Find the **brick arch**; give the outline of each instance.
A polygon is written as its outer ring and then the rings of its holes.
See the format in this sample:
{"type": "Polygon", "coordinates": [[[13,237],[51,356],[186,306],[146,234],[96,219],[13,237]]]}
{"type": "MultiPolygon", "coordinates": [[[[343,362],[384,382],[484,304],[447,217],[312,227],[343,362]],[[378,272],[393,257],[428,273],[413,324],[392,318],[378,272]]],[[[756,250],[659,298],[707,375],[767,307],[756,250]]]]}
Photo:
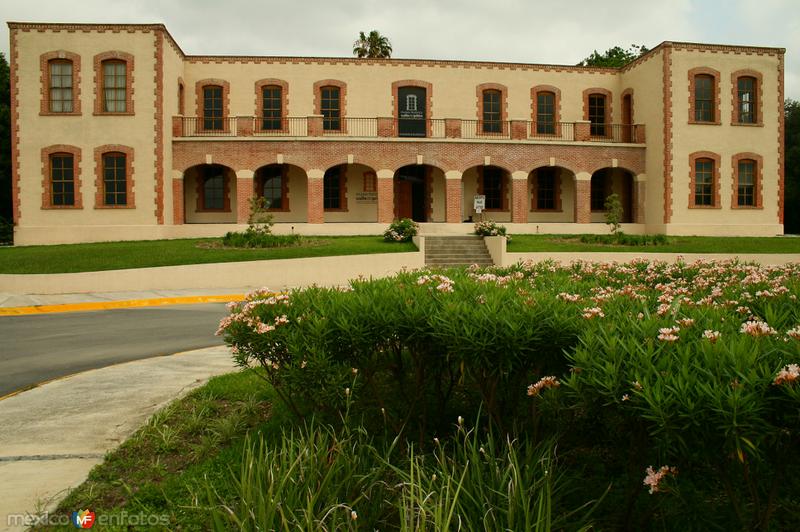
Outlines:
{"type": "Polygon", "coordinates": [[[644,172],[643,168],[638,171],[636,169],[626,166],[625,161],[621,161],[616,167],[608,164],[608,162],[594,166],[589,169],[585,171],[592,175],[601,170],[606,169],[616,169],[623,170],[630,173],[634,177],[639,174],[644,172]]]}
{"type": "Polygon", "coordinates": [[[526,166],[529,175],[535,171],[541,168],[546,167],[557,167],[562,168],[567,170],[573,174],[574,177],[579,171],[574,169],[572,165],[566,161],[554,157],[554,163],[556,164],[550,165],[550,158],[547,159],[539,159],[532,162],[526,166]]]}

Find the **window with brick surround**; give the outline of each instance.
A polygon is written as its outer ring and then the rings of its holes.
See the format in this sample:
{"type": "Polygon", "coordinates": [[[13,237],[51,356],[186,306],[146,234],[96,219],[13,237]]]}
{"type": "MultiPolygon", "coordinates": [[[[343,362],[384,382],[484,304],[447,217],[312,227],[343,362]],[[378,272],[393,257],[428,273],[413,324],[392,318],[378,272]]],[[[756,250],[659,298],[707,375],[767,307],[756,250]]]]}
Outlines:
{"type": "Polygon", "coordinates": [[[543,91],[536,94],[537,101],[536,116],[536,130],[537,134],[555,134],[555,93],[547,91],[543,91]]]}
{"type": "Polygon", "coordinates": [[[715,122],[715,81],[713,77],[706,74],[695,76],[694,92],[695,98],[695,121],[700,122],[715,122]]]}
{"type": "Polygon", "coordinates": [[[49,160],[49,174],[50,200],[52,206],[75,206],[75,172],[74,155],[65,153],[55,153],[50,155],[49,160]]]}
{"type": "Polygon", "coordinates": [[[128,111],[127,106],[128,95],[127,66],[126,62],[121,60],[107,60],[102,62],[102,111],[105,113],[124,113],[128,111]]]}
{"type": "Polygon", "coordinates": [[[699,158],[694,161],[695,171],[694,204],[697,206],[714,206],[714,160],[706,158],[699,158]]]}
{"type": "Polygon", "coordinates": [[[737,118],[739,123],[748,124],[755,124],[757,121],[756,101],[757,97],[757,82],[756,78],[748,76],[742,76],[737,79],[737,118]]]}
{"type": "Polygon", "coordinates": [[[502,210],[504,206],[505,186],[504,173],[501,168],[488,166],[483,168],[482,183],[482,192],[485,197],[485,209],[502,210]]]}
{"type": "Polygon", "coordinates": [[[283,111],[282,106],[283,102],[282,89],[280,86],[266,86],[262,88],[262,130],[279,130],[283,129],[282,118],[283,120],[283,111]]]}
{"type": "Polygon", "coordinates": [[[123,206],[128,204],[127,192],[128,188],[127,183],[129,176],[127,176],[127,163],[125,154],[116,152],[102,154],[103,190],[103,203],[107,206],[123,206]]]}
{"type": "Polygon", "coordinates": [[[326,210],[344,210],[344,182],[345,178],[344,173],[345,166],[337,166],[326,171],[323,180],[323,208],[326,210]]]}
{"type": "Polygon", "coordinates": [[[536,210],[552,210],[556,208],[556,174],[555,169],[549,168],[542,168],[537,171],[536,210]]]}
{"type": "Polygon", "coordinates": [[[605,211],[605,201],[609,193],[610,185],[610,181],[608,173],[605,169],[595,172],[591,179],[590,192],[590,207],[591,211],[605,211]]]}
{"type": "Polygon", "coordinates": [[[222,130],[224,120],[223,113],[224,109],[223,104],[223,87],[212,85],[203,86],[203,129],[208,130],[222,130]]]}
{"type": "Polygon", "coordinates": [[[328,131],[337,131],[341,130],[341,95],[339,87],[331,86],[325,86],[320,89],[320,112],[323,116],[323,130],[328,131]]]}
{"type": "Polygon", "coordinates": [[[262,194],[265,200],[267,210],[282,210],[284,206],[284,190],[285,186],[282,166],[275,166],[271,166],[265,169],[263,175],[263,183],[262,194]]]}
{"type": "Polygon", "coordinates": [[[59,59],[49,61],[48,66],[48,77],[49,85],[48,89],[49,111],[55,113],[70,113],[74,112],[73,79],[73,65],[72,61],[59,59]]]}
{"type": "Polygon", "coordinates": [[[593,136],[605,136],[606,132],[606,96],[602,94],[590,94],[588,98],[588,116],[590,123],[590,134],[593,136]]]}
{"type": "Polygon", "coordinates": [[[756,164],[754,160],[745,159],[738,162],[737,197],[737,206],[755,206],[756,168],[756,164]]]}
{"type": "Polygon", "coordinates": [[[501,113],[502,105],[502,96],[500,90],[483,90],[482,105],[482,133],[502,133],[501,113]]]}
{"type": "Polygon", "coordinates": [[[225,178],[223,174],[219,173],[220,174],[208,175],[203,178],[203,187],[202,185],[203,199],[202,204],[204,210],[223,210],[225,206],[225,178]]]}

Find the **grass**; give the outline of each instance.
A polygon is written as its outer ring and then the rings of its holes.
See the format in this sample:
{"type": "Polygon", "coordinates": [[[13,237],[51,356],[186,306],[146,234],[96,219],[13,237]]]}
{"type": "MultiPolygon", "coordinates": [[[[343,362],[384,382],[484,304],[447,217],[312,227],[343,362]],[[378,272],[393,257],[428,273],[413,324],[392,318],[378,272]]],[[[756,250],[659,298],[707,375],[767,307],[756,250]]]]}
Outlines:
{"type": "Polygon", "coordinates": [[[379,236],[331,236],[309,238],[306,245],[264,249],[226,249],[219,245],[220,239],[189,239],[100,243],[0,248],[0,273],[11,274],[39,274],[80,272],[195,264],[347,255],[417,251],[413,243],[387,243],[379,236]]]}
{"type": "Polygon", "coordinates": [[[581,235],[515,235],[506,250],[511,253],[530,252],[628,252],[689,253],[739,253],[743,254],[774,253],[800,253],[800,238],[788,237],[711,237],[689,236],[669,236],[667,244],[655,246],[629,246],[598,244],[587,244],[580,242],[581,235]]]}

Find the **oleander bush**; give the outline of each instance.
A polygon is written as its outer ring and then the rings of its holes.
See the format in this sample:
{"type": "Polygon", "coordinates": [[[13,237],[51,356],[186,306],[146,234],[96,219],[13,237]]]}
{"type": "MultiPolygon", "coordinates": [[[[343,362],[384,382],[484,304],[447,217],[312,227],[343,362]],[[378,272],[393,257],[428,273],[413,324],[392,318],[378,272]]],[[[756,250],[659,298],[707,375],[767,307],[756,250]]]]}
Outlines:
{"type": "MultiPolygon", "coordinates": [[[[507,268],[404,272],[387,279],[355,281],[342,290],[314,287],[278,295],[259,290],[232,308],[219,327],[241,367],[261,366],[269,383],[298,419],[314,418],[332,426],[355,424],[371,434],[384,434],[404,449],[414,446],[427,463],[444,460],[458,474],[468,475],[470,459],[454,452],[437,459],[435,441],[457,441],[462,419],[472,419],[494,437],[550,453],[560,473],[582,481],[558,484],[558,512],[600,504],[590,521],[603,530],[787,530],[800,528],[795,508],[800,501],[800,365],[800,265],[762,267],[734,262],[663,263],[638,260],[627,264],[521,264],[507,268]]],[[[423,503],[444,505],[450,517],[469,520],[468,529],[483,529],[476,512],[459,507],[465,486],[454,483],[447,500],[407,494],[406,504],[418,504],[410,514],[399,506],[404,522],[421,515],[423,503]]],[[[467,496],[489,509],[492,490],[467,496]]],[[[578,518],[558,527],[575,530],[591,522],[578,518]]],[[[405,453],[396,468],[408,467],[415,462],[405,453]]],[[[485,482],[490,471],[472,476],[470,482],[485,482]]],[[[544,497],[544,484],[534,494],[544,497]]]]}
{"type": "Polygon", "coordinates": [[[474,223],[474,234],[482,236],[506,236],[510,241],[510,238],[507,234],[507,228],[503,225],[499,224],[494,221],[490,220],[488,221],[482,221],[474,223]]]}
{"type": "Polygon", "coordinates": [[[411,219],[407,218],[393,221],[388,228],[383,234],[384,240],[388,242],[405,242],[409,241],[418,234],[419,224],[411,219]]]}

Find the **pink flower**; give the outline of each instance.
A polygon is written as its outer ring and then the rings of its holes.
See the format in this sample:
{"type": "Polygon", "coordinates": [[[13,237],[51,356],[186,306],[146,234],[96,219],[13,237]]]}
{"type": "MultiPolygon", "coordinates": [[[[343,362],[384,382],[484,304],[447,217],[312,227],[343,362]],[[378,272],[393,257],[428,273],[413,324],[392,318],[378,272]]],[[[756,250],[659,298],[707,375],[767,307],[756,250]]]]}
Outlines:
{"type": "Polygon", "coordinates": [[[693,325],[694,323],[694,319],[690,318],[684,318],[682,319],[678,319],[677,322],[680,326],[685,327],[689,327],[693,325]]]}
{"type": "Polygon", "coordinates": [[[719,331],[708,330],[704,330],[702,337],[709,340],[712,343],[714,343],[720,338],[721,334],[719,331]]]}
{"type": "Polygon", "coordinates": [[[798,380],[800,380],[800,365],[796,364],[789,364],[779,371],[773,382],[774,385],[780,385],[784,384],[793,385],[798,380]]]}
{"type": "Polygon", "coordinates": [[[676,476],[678,472],[677,468],[664,465],[659,470],[655,470],[649,465],[646,470],[646,476],[643,482],[644,485],[649,487],[649,493],[652,494],[661,491],[660,483],[663,479],[665,477],[669,475],[676,476]]]}
{"type": "Polygon", "coordinates": [[[680,327],[674,326],[672,327],[664,328],[660,328],[659,331],[658,339],[662,341],[671,342],[675,342],[679,340],[678,332],[680,331],[680,327]]]}
{"type": "Polygon", "coordinates": [[[529,385],[527,391],[527,395],[534,397],[539,396],[542,390],[549,388],[556,388],[560,386],[560,383],[555,376],[546,376],[541,378],[537,383],[529,385]]]}
{"type": "Polygon", "coordinates": [[[601,308],[597,307],[592,307],[590,308],[588,307],[583,309],[582,313],[583,318],[587,319],[591,319],[595,317],[599,317],[601,318],[606,317],[601,308]]]}
{"type": "Polygon", "coordinates": [[[741,325],[740,332],[756,337],[773,335],[777,334],[777,331],[764,322],[758,319],[749,321],[741,325]]]}
{"type": "Polygon", "coordinates": [[[796,340],[800,340],[800,326],[797,326],[787,331],[787,336],[796,340]]]}

